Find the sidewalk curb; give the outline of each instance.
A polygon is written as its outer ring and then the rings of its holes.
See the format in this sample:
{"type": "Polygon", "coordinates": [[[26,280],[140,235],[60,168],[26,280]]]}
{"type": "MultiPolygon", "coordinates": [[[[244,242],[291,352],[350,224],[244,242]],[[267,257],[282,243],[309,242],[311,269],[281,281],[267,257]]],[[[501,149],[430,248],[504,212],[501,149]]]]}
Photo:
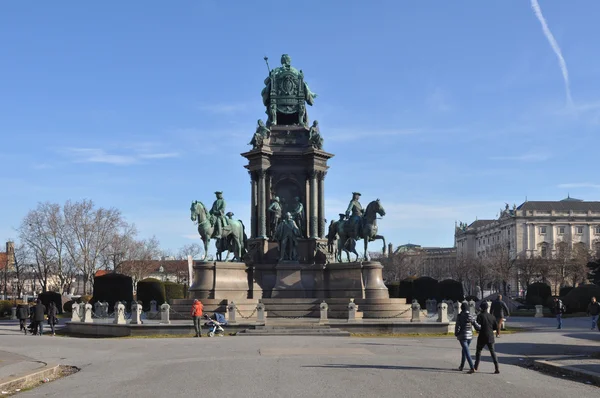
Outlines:
{"type": "Polygon", "coordinates": [[[534,365],[549,371],[558,372],[572,376],[583,378],[587,380],[591,381],[600,386],[600,373],[592,372],[582,369],[578,368],[574,366],[562,365],[558,363],[546,360],[534,360],[534,365]]]}
{"type": "Polygon", "coordinates": [[[15,389],[20,388],[23,384],[31,382],[40,381],[46,378],[54,375],[58,372],[59,368],[58,364],[46,364],[38,369],[34,371],[27,371],[17,375],[0,379],[0,391],[14,390],[15,389]]]}

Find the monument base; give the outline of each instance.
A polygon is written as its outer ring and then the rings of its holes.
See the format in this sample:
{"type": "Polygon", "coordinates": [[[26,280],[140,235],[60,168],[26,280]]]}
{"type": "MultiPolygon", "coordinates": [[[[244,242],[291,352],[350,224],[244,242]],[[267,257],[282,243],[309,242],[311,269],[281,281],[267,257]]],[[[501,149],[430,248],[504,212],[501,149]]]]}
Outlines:
{"type": "Polygon", "coordinates": [[[247,267],[244,263],[228,262],[216,262],[196,261],[193,267],[194,273],[193,282],[188,291],[188,297],[192,299],[196,298],[201,299],[244,299],[248,298],[248,279],[247,267]]]}

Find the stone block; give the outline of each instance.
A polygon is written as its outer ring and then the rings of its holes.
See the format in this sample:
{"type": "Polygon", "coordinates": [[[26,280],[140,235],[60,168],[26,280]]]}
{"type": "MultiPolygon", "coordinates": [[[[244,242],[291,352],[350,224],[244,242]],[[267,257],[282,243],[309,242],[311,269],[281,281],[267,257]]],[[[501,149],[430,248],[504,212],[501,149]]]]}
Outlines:
{"type": "Polygon", "coordinates": [[[236,319],[236,315],[237,307],[234,301],[231,301],[227,306],[227,316],[228,322],[229,324],[233,324],[237,323],[236,319]]]}
{"type": "Polygon", "coordinates": [[[536,318],[543,317],[543,305],[536,305],[535,307],[536,311],[535,316],[536,318]]]}
{"type": "Polygon", "coordinates": [[[113,323],[116,324],[126,324],[125,313],[125,307],[122,303],[118,302],[115,303],[114,312],[114,318],[113,323]]]}
{"type": "Polygon", "coordinates": [[[413,302],[411,306],[412,310],[412,313],[411,322],[420,322],[421,308],[419,303],[415,300],[413,300],[413,302]]]}
{"type": "Polygon", "coordinates": [[[257,323],[267,324],[266,323],[267,313],[265,310],[265,306],[260,300],[256,307],[257,317],[257,323]]]}
{"type": "Polygon", "coordinates": [[[437,321],[440,322],[449,322],[448,318],[448,314],[447,310],[448,308],[447,304],[442,302],[443,303],[438,304],[437,311],[438,309],[438,317],[437,321]]]}
{"type": "Polygon", "coordinates": [[[139,302],[133,301],[131,305],[131,324],[141,324],[143,323],[141,319],[142,311],[142,306],[139,302]]]}
{"type": "Polygon", "coordinates": [[[80,322],[82,321],[80,315],[80,306],[84,305],[83,304],[77,303],[73,303],[72,308],[72,315],[71,322],[80,322]]]}
{"type": "Polygon", "coordinates": [[[170,305],[166,303],[165,303],[161,305],[161,318],[160,323],[163,324],[170,324],[170,305]]]}
{"type": "Polygon", "coordinates": [[[92,315],[92,305],[88,303],[87,302],[84,306],[84,314],[83,319],[82,321],[86,323],[91,323],[93,322],[92,315]]]}

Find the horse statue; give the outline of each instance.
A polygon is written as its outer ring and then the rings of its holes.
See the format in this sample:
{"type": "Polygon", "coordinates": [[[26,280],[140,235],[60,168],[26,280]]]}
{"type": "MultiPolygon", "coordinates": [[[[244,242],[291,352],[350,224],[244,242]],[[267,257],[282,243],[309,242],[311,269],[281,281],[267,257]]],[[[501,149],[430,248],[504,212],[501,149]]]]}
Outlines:
{"type": "MultiPolygon", "coordinates": [[[[230,252],[234,253],[233,259],[241,262],[246,250],[247,237],[245,233],[245,228],[241,220],[229,220],[229,225],[222,228],[221,236],[216,237],[217,241],[217,261],[221,261],[221,255],[223,251],[228,251],[225,261],[228,259],[230,252]]],[[[208,244],[213,234],[215,218],[209,212],[204,204],[199,201],[193,201],[190,208],[192,221],[198,224],[198,231],[204,246],[204,253],[202,261],[206,260],[208,250],[208,244]]]]}
{"type": "Polygon", "coordinates": [[[350,261],[349,252],[354,252],[357,256],[357,262],[359,257],[354,248],[356,241],[362,239],[364,240],[364,260],[369,262],[370,258],[368,252],[368,243],[377,240],[383,240],[383,254],[385,254],[386,244],[384,236],[377,234],[378,230],[377,223],[377,216],[385,216],[385,210],[378,199],[369,203],[360,222],[358,230],[358,234],[356,234],[356,229],[345,220],[339,220],[337,224],[338,246],[336,256],[336,261],[341,261],[341,251],[346,251],[348,261],[350,261]]]}
{"type": "Polygon", "coordinates": [[[346,252],[346,256],[349,263],[350,261],[350,252],[356,255],[355,261],[358,261],[359,254],[356,251],[356,241],[350,238],[347,239],[344,243],[340,249],[339,244],[339,239],[336,239],[338,234],[338,228],[339,224],[342,220],[332,221],[329,227],[327,237],[327,245],[329,253],[333,253],[335,250],[335,261],[342,262],[341,253],[342,251],[346,252]],[[335,243],[338,243],[338,248],[334,248],[335,243]]]}

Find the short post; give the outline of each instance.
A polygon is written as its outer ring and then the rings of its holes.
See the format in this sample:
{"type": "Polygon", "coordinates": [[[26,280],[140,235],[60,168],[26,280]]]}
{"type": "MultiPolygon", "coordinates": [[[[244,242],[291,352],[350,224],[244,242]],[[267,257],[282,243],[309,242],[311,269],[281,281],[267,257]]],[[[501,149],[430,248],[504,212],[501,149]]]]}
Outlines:
{"type": "Polygon", "coordinates": [[[131,305],[131,315],[132,313],[131,320],[130,324],[141,324],[143,323],[141,319],[142,309],[142,304],[135,301],[133,301],[131,305]]]}
{"type": "Polygon", "coordinates": [[[72,309],[72,313],[71,322],[81,322],[80,311],[80,306],[84,304],[74,303],[73,302],[72,309]]]}
{"type": "Polygon", "coordinates": [[[95,316],[100,318],[103,316],[102,311],[102,302],[98,301],[94,304],[94,314],[97,315],[95,316]]]}
{"type": "Polygon", "coordinates": [[[101,316],[105,318],[108,318],[109,313],[108,312],[109,303],[105,301],[101,303],[101,316]]]}
{"type": "Polygon", "coordinates": [[[543,305],[536,305],[535,308],[536,312],[534,317],[539,318],[539,317],[543,317],[543,305]]]}
{"type": "Polygon", "coordinates": [[[486,301],[488,306],[487,308],[487,312],[490,313],[491,311],[491,307],[492,301],[488,300],[486,301]]]}
{"type": "Polygon", "coordinates": [[[261,302],[263,301],[259,301],[256,307],[257,317],[257,322],[259,323],[266,324],[266,320],[267,314],[265,310],[265,305],[261,302]]]}
{"type": "Polygon", "coordinates": [[[93,322],[92,315],[92,305],[88,303],[86,303],[84,307],[84,311],[83,322],[87,323],[91,323],[93,322]]]}
{"type": "Polygon", "coordinates": [[[328,305],[324,300],[320,305],[320,323],[327,323],[328,321],[328,305]]]}
{"type": "Polygon", "coordinates": [[[160,323],[163,324],[170,324],[170,305],[167,303],[165,303],[161,305],[161,319],[160,323]]]}
{"type": "Polygon", "coordinates": [[[151,313],[155,313],[159,311],[157,309],[157,304],[156,300],[151,300],[150,303],[150,311],[151,313]]]}
{"type": "Polygon", "coordinates": [[[125,315],[125,307],[122,303],[118,302],[116,302],[114,308],[114,319],[113,323],[116,324],[126,324],[125,315]]]}
{"type": "Polygon", "coordinates": [[[227,313],[228,319],[227,319],[229,324],[233,324],[237,323],[236,320],[236,312],[237,308],[235,303],[236,302],[232,301],[228,304],[227,309],[227,313]]]}
{"type": "Polygon", "coordinates": [[[454,302],[453,303],[454,320],[456,321],[460,312],[461,303],[458,301],[454,302]]]}
{"type": "Polygon", "coordinates": [[[476,305],[475,301],[471,300],[468,302],[469,310],[470,314],[475,315],[476,313],[476,305]]]}
{"type": "Polygon", "coordinates": [[[355,302],[354,304],[354,299],[350,299],[350,301],[347,308],[348,310],[348,322],[355,322],[356,320],[357,306],[355,302]]]}
{"type": "Polygon", "coordinates": [[[17,309],[16,307],[12,307],[11,309],[11,313],[10,320],[15,320],[17,319],[16,312],[17,314],[17,309]]]}
{"type": "Polygon", "coordinates": [[[420,322],[420,315],[421,309],[420,305],[417,300],[413,300],[411,307],[412,309],[412,313],[411,322],[420,322]]]}
{"type": "Polygon", "coordinates": [[[438,322],[448,322],[448,315],[447,311],[448,307],[447,304],[442,302],[443,303],[438,304],[437,308],[438,310],[438,322]]]}

